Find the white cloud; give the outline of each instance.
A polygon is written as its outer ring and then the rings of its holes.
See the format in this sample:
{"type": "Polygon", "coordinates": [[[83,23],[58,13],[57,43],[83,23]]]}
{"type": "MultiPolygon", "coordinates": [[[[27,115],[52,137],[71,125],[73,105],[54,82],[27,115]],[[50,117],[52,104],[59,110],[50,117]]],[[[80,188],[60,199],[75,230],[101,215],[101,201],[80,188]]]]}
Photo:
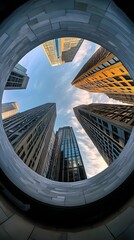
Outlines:
{"type": "MultiPolygon", "coordinates": [[[[75,57],[73,61],[75,67],[78,67],[81,63],[83,59],[87,54],[88,52],[89,54],[89,52],[94,44],[94,43],[87,40],[84,40],[80,48],[75,57]]],[[[96,47],[98,46],[100,45],[96,45],[96,47]]],[[[92,51],[91,54],[92,56],[92,51]]]]}
{"type": "Polygon", "coordinates": [[[85,168],[87,175],[88,178],[93,176],[104,170],[107,166],[107,165],[92,142],[84,130],[79,123],[77,119],[73,116],[72,117],[71,124],[75,132],[75,133],[80,150],[85,168]]]}
{"type": "MultiPolygon", "coordinates": [[[[63,114],[67,117],[68,116],[70,126],[72,126],[74,130],[75,134],[80,150],[85,168],[87,175],[88,178],[93,176],[104,170],[107,166],[107,165],[92,142],[84,130],[75,116],[73,109],[75,107],[82,104],[89,104],[94,102],[97,101],[98,96],[94,96],[94,94],[92,94],[86,91],[73,87],[73,90],[70,91],[70,85],[67,90],[66,90],[68,94],[66,95],[70,94],[70,104],[68,104],[62,113],[63,114]]],[[[100,95],[100,98],[102,98],[105,96],[100,95]]]]}

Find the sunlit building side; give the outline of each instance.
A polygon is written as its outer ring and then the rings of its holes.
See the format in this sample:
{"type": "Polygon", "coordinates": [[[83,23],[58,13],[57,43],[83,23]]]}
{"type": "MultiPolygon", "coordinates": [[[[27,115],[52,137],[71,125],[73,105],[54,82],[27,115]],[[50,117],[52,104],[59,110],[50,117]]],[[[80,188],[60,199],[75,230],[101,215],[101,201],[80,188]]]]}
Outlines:
{"type": "Polygon", "coordinates": [[[47,178],[57,181],[66,182],[72,182],[82,180],[87,178],[85,170],[80,152],[76,138],[72,127],[67,126],[62,128],[61,128],[56,132],[56,136],[51,160],[49,170],[47,176],[47,178]]]}
{"type": "Polygon", "coordinates": [[[4,120],[3,121],[3,125],[8,138],[18,156],[20,157],[22,161],[34,171],[41,175],[45,176],[48,170],[49,165],[50,157],[46,157],[50,154],[50,147],[51,149],[50,142],[52,141],[53,135],[52,137],[56,115],[56,103],[48,103],[17,114],[4,120]]]}
{"type": "Polygon", "coordinates": [[[29,77],[26,72],[27,72],[27,69],[20,64],[18,62],[15,67],[13,69],[7,81],[5,88],[5,90],[26,89],[27,85],[28,85],[29,77]]]}
{"type": "Polygon", "coordinates": [[[123,149],[127,142],[131,133],[132,129],[134,125],[134,106],[124,105],[102,104],[98,104],[92,103],[94,104],[86,105],[81,105],[74,108],[74,111],[75,115],[83,128],[98,150],[108,165],[110,165],[119,155],[123,149]]]}
{"type": "Polygon", "coordinates": [[[114,94],[125,94],[134,95],[134,82],[132,78],[127,70],[120,60],[113,54],[107,50],[102,47],[100,47],[92,56],[82,68],[72,82],[72,85],[81,89],[85,90],[89,92],[103,93],[114,94]]]}
{"type": "Polygon", "coordinates": [[[19,108],[18,103],[16,102],[11,102],[7,103],[3,103],[2,106],[2,119],[5,119],[16,114],[18,112],[19,108]]]}
{"type": "Polygon", "coordinates": [[[49,61],[52,66],[56,66],[60,65],[64,63],[73,61],[74,58],[81,45],[83,41],[83,39],[78,38],[74,38],[66,37],[65,38],[61,38],[53,39],[42,44],[42,48],[43,48],[46,55],[49,61]]]}

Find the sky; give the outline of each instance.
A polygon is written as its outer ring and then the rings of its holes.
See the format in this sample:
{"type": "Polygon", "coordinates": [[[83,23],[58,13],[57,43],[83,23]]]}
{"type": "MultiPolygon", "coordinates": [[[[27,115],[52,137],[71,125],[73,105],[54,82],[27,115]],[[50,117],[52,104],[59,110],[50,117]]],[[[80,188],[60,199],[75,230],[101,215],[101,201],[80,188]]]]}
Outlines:
{"type": "Polygon", "coordinates": [[[48,102],[56,103],[57,116],[54,129],[55,133],[60,127],[69,126],[73,127],[73,128],[79,147],[87,175],[87,179],[94,176],[108,167],[96,148],[84,130],[79,123],[74,114],[73,109],[75,107],[82,104],[98,103],[121,104],[121,102],[108,98],[105,94],[97,93],[90,93],[84,90],[79,89],[71,85],[72,80],[73,80],[82,67],[92,55],[100,46],[95,43],[85,40],[84,40],[79,50],[75,56],[72,62],[63,64],[58,66],[51,66],[47,58],[41,45],[35,48],[24,56],[19,62],[23,66],[27,68],[27,73],[30,78],[26,89],[18,90],[4,90],[2,102],[3,103],[15,101],[18,102],[19,107],[19,111],[21,112],[48,102]]]}

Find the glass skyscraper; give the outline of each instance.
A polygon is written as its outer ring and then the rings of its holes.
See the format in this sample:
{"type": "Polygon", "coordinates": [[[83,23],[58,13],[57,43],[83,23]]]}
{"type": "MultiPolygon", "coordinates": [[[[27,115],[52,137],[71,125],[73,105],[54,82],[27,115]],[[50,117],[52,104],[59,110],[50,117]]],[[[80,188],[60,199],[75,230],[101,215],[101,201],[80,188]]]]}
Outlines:
{"type": "Polygon", "coordinates": [[[68,126],[61,128],[56,132],[56,136],[53,151],[49,169],[47,176],[47,178],[58,181],[65,182],[72,182],[82,180],[87,178],[84,166],[82,160],[82,159],[76,138],[74,134],[73,128],[69,126],[68,126]]]}

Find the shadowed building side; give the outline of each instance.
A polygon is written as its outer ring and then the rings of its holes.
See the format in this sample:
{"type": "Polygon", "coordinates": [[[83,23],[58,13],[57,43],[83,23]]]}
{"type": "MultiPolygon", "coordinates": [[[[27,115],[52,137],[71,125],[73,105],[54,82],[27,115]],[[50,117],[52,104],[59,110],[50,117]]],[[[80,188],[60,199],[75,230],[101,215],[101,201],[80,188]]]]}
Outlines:
{"type": "Polygon", "coordinates": [[[84,40],[79,38],[69,37],[64,37],[66,38],[61,38],[53,39],[42,44],[42,47],[49,61],[52,66],[57,66],[62,64],[65,63],[73,61],[73,60],[79,49],[84,40]]]}
{"type": "Polygon", "coordinates": [[[26,72],[27,70],[26,68],[21,65],[22,64],[17,63],[15,67],[13,69],[7,81],[5,88],[5,90],[9,90],[22,89],[26,89],[29,79],[29,78],[26,72]]]}
{"type": "Polygon", "coordinates": [[[110,165],[119,155],[121,151],[122,151],[128,140],[132,130],[132,128],[134,125],[134,106],[124,105],[101,104],[92,104],[88,105],[81,105],[74,108],[74,112],[78,120],[100,153],[108,165],[110,165]]]}
{"type": "Polygon", "coordinates": [[[129,104],[134,105],[134,95],[130,94],[106,94],[108,97],[121,102],[129,104]]]}
{"type": "Polygon", "coordinates": [[[3,121],[3,125],[8,138],[10,142],[14,148],[15,151],[22,160],[27,165],[33,170],[41,175],[45,176],[48,170],[49,163],[47,157],[48,149],[51,139],[53,131],[55,121],[56,117],[56,104],[54,103],[49,103],[45,104],[17,114],[11,117],[4,120],[3,121]]]}

